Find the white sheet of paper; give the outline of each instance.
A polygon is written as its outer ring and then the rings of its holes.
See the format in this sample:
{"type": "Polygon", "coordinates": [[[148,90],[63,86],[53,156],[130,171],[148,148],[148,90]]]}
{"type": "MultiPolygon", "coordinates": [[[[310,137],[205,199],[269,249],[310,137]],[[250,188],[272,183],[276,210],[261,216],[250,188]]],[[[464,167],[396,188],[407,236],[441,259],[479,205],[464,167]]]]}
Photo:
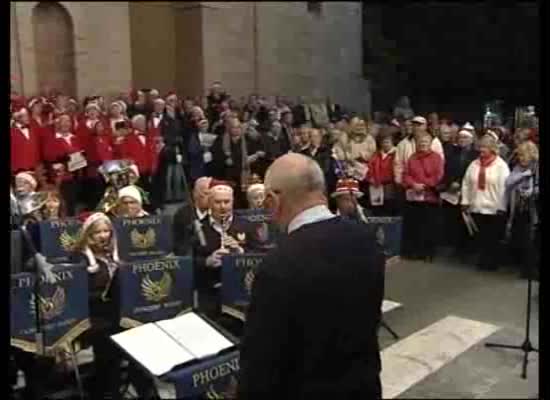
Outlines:
{"type": "Polygon", "coordinates": [[[369,192],[371,203],[371,205],[376,206],[380,206],[384,204],[384,188],[381,184],[380,186],[369,185],[369,192]]]}
{"type": "Polygon", "coordinates": [[[459,203],[459,192],[454,193],[446,192],[442,192],[440,195],[441,199],[446,201],[451,204],[456,205],[459,203]]]}
{"type": "Polygon", "coordinates": [[[161,329],[153,323],[149,323],[111,336],[112,339],[138,362],[156,376],[160,376],[168,372],[176,366],[196,358],[183,348],[161,329]]]}
{"type": "Polygon", "coordinates": [[[87,166],[87,162],[85,158],[83,157],[82,152],[77,152],[70,154],[70,158],[68,164],[68,170],[71,172],[81,169],[87,166]]]}
{"type": "Polygon", "coordinates": [[[157,322],[156,324],[165,331],[175,340],[184,347],[197,358],[201,358],[218,353],[223,350],[235,345],[195,313],[190,312],[178,317],[171,319],[157,322]]]}

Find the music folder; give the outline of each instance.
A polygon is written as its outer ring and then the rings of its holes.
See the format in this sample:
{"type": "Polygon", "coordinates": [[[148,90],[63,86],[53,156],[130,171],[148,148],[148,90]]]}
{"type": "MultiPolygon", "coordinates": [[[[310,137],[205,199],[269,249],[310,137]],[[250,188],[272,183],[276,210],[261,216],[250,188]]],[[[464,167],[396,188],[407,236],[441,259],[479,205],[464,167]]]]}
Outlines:
{"type": "Polygon", "coordinates": [[[111,336],[112,340],[129,355],[153,375],[159,377],[184,364],[189,364],[200,361],[235,347],[235,343],[208,322],[201,316],[193,312],[189,312],[174,318],[145,324],[111,336]]]}

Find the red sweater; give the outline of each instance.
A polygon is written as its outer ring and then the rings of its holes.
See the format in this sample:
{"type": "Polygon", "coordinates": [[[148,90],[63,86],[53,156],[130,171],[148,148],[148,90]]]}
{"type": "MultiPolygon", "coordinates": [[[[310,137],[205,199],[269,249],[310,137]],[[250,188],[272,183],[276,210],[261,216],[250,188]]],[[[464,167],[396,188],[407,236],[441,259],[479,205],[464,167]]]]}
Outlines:
{"type": "MultiPolygon", "coordinates": [[[[53,164],[56,163],[63,163],[67,169],[67,163],[70,154],[81,151],[84,151],[84,147],[77,136],[73,135],[71,138],[71,145],[64,139],[55,134],[45,143],[44,150],[45,156],[47,161],[53,164]]],[[[73,174],[67,171],[62,177],[62,180],[69,180],[73,178],[73,174]]]]}
{"type": "Polygon", "coordinates": [[[427,187],[424,193],[424,201],[432,203],[437,203],[439,198],[435,190],[436,185],[440,182],[443,177],[444,171],[444,163],[442,158],[438,153],[431,151],[423,153],[419,152],[414,153],[408,160],[403,176],[403,182],[405,189],[411,189],[414,184],[423,184],[427,187]]]}
{"type": "Polygon", "coordinates": [[[368,164],[368,170],[366,179],[371,185],[377,186],[394,183],[394,171],[393,167],[395,155],[395,149],[394,149],[387,154],[383,154],[380,152],[376,152],[374,156],[371,159],[368,164]]]}
{"type": "Polygon", "coordinates": [[[120,146],[120,156],[125,159],[133,160],[138,167],[140,175],[150,175],[152,174],[154,159],[154,142],[151,137],[147,135],[142,135],[145,139],[145,145],[141,141],[139,136],[133,132],[125,136],[124,140],[120,146]]]}
{"type": "Polygon", "coordinates": [[[28,127],[29,138],[26,137],[19,128],[15,127],[10,129],[11,161],[11,172],[15,174],[20,171],[24,171],[33,170],[38,167],[42,160],[41,149],[41,136],[39,131],[31,126],[28,127]]]}

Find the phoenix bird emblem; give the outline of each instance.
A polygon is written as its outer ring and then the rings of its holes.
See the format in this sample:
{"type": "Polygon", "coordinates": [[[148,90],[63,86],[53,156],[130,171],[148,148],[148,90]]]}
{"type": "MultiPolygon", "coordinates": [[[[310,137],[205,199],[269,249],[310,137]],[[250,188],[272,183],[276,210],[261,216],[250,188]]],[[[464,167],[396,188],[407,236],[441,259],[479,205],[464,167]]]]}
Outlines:
{"type": "Polygon", "coordinates": [[[146,249],[150,248],[155,245],[156,239],[156,233],[153,228],[149,228],[145,233],[141,233],[136,229],[132,230],[130,235],[132,243],[135,248],[142,249],[146,249]]]}
{"type": "Polygon", "coordinates": [[[172,278],[168,272],[164,271],[162,277],[157,281],[152,280],[149,275],[146,275],[141,284],[142,293],[146,300],[150,302],[159,302],[163,300],[169,296],[172,286],[173,282],[172,278]]]}
{"type": "Polygon", "coordinates": [[[216,400],[231,399],[236,398],[237,386],[238,384],[236,378],[232,376],[224,391],[218,392],[214,389],[213,385],[210,385],[206,393],[206,397],[210,400],[216,400]]]}
{"type": "Polygon", "coordinates": [[[61,246],[65,251],[69,252],[73,250],[75,245],[76,245],[77,239],[77,235],[72,235],[68,232],[67,231],[63,231],[59,237],[59,241],[61,245],[61,246]]]}
{"type": "MultiPolygon", "coordinates": [[[[40,309],[40,317],[45,320],[50,320],[62,314],[64,310],[66,301],[66,297],[65,292],[62,287],[58,286],[54,293],[51,297],[46,297],[38,296],[38,300],[40,309]]],[[[35,301],[34,292],[30,299],[30,310],[32,315],[36,315],[35,301]]]]}

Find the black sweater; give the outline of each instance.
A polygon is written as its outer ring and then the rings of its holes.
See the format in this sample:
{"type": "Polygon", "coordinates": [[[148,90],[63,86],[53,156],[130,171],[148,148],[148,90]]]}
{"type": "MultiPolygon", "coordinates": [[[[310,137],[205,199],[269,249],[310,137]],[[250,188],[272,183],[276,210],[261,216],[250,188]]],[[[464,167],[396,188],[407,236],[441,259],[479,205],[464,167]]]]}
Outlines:
{"type": "Polygon", "coordinates": [[[242,345],[240,363],[239,399],[294,399],[331,397],[341,399],[361,398],[370,399],[379,398],[379,372],[381,368],[377,335],[384,290],[384,258],[381,250],[367,225],[347,222],[338,217],[303,226],[281,240],[280,246],[268,255],[256,277],[242,345]]]}

